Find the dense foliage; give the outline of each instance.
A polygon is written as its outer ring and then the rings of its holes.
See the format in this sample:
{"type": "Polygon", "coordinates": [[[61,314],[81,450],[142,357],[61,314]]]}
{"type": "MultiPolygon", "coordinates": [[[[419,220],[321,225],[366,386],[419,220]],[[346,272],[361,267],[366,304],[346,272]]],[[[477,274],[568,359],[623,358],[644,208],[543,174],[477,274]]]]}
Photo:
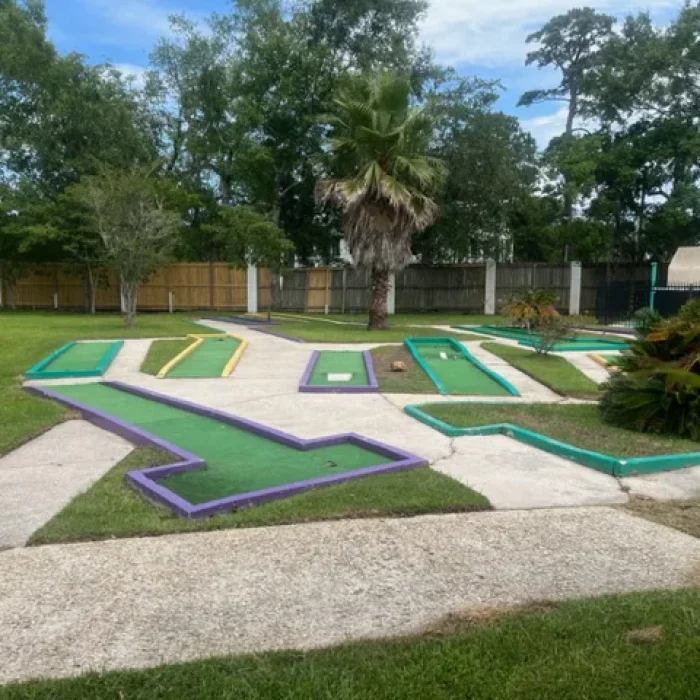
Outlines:
{"type": "Polygon", "coordinates": [[[387,299],[390,273],[401,271],[412,259],[412,235],[425,229],[437,219],[438,209],[433,197],[444,176],[443,162],[428,155],[432,124],[424,108],[410,106],[410,83],[387,72],[368,80],[362,77],[355,78],[335,102],[335,113],[325,119],[331,125],[329,148],[332,155],[331,168],[333,177],[319,180],[317,191],[319,200],[337,204],[343,212],[343,233],[355,263],[371,271],[372,297],[369,321],[370,328],[387,328],[387,299]]]}
{"type": "Polygon", "coordinates": [[[657,322],[650,328],[643,318],[638,327],[640,334],[618,363],[620,371],[608,382],[600,407],[602,417],[611,424],[644,432],[672,434],[700,441],[700,299],[694,299],[685,304],[675,317],[657,322]]]}
{"type": "Polygon", "coordinates": [[[665,26],[655,26],[646,14],[632,15],[616,26],[613,18],[590,9],[575,9],[556,17],[532,35],[528,65],[557,70],[561,79],[555,87],[527,91],[521,104],[563,100],[568,114],[563,132],[540,153],[517,119],[496,110],[501,85],[477,76],[462,76],[439,62],[417,36],[427,5],[424,0],[238,0],[228,12],[197,20],[173,16],[171,32],[154,46],[145,80],[134,80],[108,64],[92,65],[77,53],[60,54],[49,39],[42,0],[0,0],[0,275],[10,284],[33,264],[52,259],[73,262],[92,290],[106,252],[81,203],[71,195],[73,186],[103,170],[153,166],[163,206],[180,218],[169,249],[175,258],[224,261],[231,251],[222,234],[232,208],[247,206],[282,231],[300,262],[334,261],[342,232],[341,211],[315,198],[318,181],[338,176],[325,145],[329,126],[321,119],[356,76],[391,72],[410,86],[410,105],[421,108],[429,126],[426,155],[442,161],[449,176],[432,196],[437,206],[435,221],[412,237],[412,253],[424,261],[461,262],[476,259],[627,261],[670,258],[678,245],[696,243],[700,235],[700,139],[697,116],[700,106],[700,5],[690,2],[665,26]]]}

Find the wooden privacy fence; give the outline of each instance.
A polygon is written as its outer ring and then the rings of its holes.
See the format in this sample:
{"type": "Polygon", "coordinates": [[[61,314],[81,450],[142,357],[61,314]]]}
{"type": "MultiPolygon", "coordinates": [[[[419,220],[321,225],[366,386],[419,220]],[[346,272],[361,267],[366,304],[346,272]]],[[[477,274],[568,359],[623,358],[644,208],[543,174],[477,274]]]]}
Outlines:
{"type": "MultiPolygon", "coordinates": [[[[499,263],[494,275],[486,275],[486,264],[479,263],[447,266],[412,266],[396,275],[390,297],[390,311],[400,312],[452,311],[470,313],[484,313],[487,296],[496,300],[496,309],[516,290],[528,287],[552,289],[557,296],[557,308],[563,312],[594,312],[600,282],[606,280],[645,281],[650,279],[650,265],[499,263]]],[[[161,267],[139,288],[138,303],[139,309],[152,311],[183,310],[222,310],[241,311],[267,308],[270,297],[270,271],[266,269],[239,270],[222,263],[178,263],[161,267]]],[[[287,271],[273,290],[273,309],[284,311],[332,312],[336,313],[363,312],[369,307],[371,292],[368,272],[351,268],[300,268],[287,271]]],[[[0,287],[3,305],[21,308],[82,309],[86,304],[86,285],[74,266],[55,263],[37,266],[10,288],[5,282],[0,287]]],[[[101,310],[117,310],[121,307],[118,279],[113,270],[103,270],[96,298],[96,309],[101,310]]],[[[660,281],[665,279],[666,266],[659,266],[660,281]]]]}
{"type": "MultiPolygon", "coordinates": [[[[143,310],[193,310],[200,309],[247,310],[247,271],[230,268],[223,263],[179,263],[162,267],[151,276],[148,281],[140,286],[138,294],[138,307],[143,310]]],[[[86,284],[75,268],[57,263],[34,267],[30,274],[22,278],[11,288],[5,287],[3,294],[4,305],[20,308],[42,308],[75,309],[84,308],[86,304],[86,284]]],[[[118,310],[121,305],[119,285],[116,273],[112,270],[104,270],[101,275],[103,279],[97,290],[96,305],[97,310],[118,310]]],[[[260,290],[260,296],[267,298],[267,290],[260,290]]]]}

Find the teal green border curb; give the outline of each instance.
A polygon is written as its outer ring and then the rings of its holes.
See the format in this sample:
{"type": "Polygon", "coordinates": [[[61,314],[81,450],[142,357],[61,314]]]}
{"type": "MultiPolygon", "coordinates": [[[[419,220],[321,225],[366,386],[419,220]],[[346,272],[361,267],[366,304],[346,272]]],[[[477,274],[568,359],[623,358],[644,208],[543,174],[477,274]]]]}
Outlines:
{"type": "Polygon", "coordinates": [[[45,370],[54,360],[75,345],[77,341],[72,341],[60,347],[41,360],[24,373],[25,379],[47,379],[70,378],[95,377],[102,376],[123,346],[124,340],[112,341],[110,346],[100,359],[96,366],[93,368],[82,370],[45,370]]]}
{"type": "Polygon", "coordinates": [[[542,450],[615,477],[629,476],[667,471],[700,465],[700,452],[659,455],[635,458],[623,459],[581,448],[553,439],[541,434],[510,423],[503,423],[461,428],[447,423],[425,412],[421,405],[407,405],[404,409],[405,413],[434,429],[450,437],[504,435],[542,450]]]}
{"type": "Polygon", "coordinates": [[[446,395],[450,393],[429,366],[423,359],[417,349],[416,345],[443,342],[448,344],[455,350],[461,353],[463,357],[496,382],[507,390],[512,396],[520,396],[518,390],[507,380],[492,370],[475,357],[458,341],[451,337],[417,337],[413,338],[405,338],[404,344],[415,361],[428,376],[435,385],[440,393],[446,395]]]}
{"type": "Polygon", "coordinates": [[[47,376],[41,371],[48,365],[65,352],[76,344],[74,340],[65,344],[54,351],[31,367],[31,368],[24,373],[25,378],[31,379],[40,378],[47,376]]]}
{"type": "MultiPolygon", "coordinates": [[[[582,352],[605,351],[621,351],[629,349],[629,344],[623,341],[603,339],[599,340],[585,338],[577,342],[569,342],[563,341],[555,344],[551,351],[558,352],[569,352],[578,351],[582,352]]],[[[508,326],[503,328],[485,325],[479,326],[453,325],[450,327],[457,330],[479,333],[489,336],[517,341],[520,346],[535,348],[537,342],[522,337],[521,332],[511,332],[508,326]]]]}

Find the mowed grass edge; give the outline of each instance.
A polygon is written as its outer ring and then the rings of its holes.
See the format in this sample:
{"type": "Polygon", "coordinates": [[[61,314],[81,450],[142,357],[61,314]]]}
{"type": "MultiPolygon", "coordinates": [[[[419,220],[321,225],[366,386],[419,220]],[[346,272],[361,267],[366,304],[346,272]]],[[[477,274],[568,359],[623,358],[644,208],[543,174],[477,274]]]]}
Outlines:
{"type": "Polygon", "coordinates": [[[405,517],[431,513],[479,511],[491,508],[485,497],[448,477],[425,467],[356,479],[336,485],[318,488],[287,498],[221,515],[195,520],[187,520],[149,502],[127,485],[124,476],[129,470],[164,464],[175,460],[165,452],[140,447],[115,466],[85,492],[77,496],[62,510],[31,536],[28,545],[35,545],[216,530],[232,528],[268,526],[327,520],[370,517],[405,517]]]}
{"type": "MultiPolygon", "coordinates": [[[[133,329],[126,327],[121,316],[117,314],[87,314],[52,312],[22,312],[2,311],[0,315],[0,391],[4,395],[0,406],[0,455],[15,448],[65,419],[69,412],[57,403],[32,396],[21,389],[23,372],[61,345],[74,340],[136,338],[172,336],[180,337],[190,333],[208,333],[209,329],[194,323],[192,316],[177,314],[140,314],[133,329]]],[[[211,333],[221,332],[210,328],[211,333]]]]}
{"type": "Polygon", "coordinates": [[[572,405],[550,404],[516,404],[442,403],[419,406],[421,410],[455,427],[471,427],[502,423],[512,423],[574,446],[618,457],[638,457],[700,451],[700,443],[670,436],[636,432],[608,425],[600,417],[597,405],[589,404],[572,405]]]}
{"type": "Polygon", "coordinates": [[[0,700],[62,700],[127,698],[131,700],[169,700],[173,698],[195,698],[199,700],[273,698],[289,700],[394,700],[399,699],[454,700],[467,698],[497,700],[557,700],[654,698],[658,700],[690,700],[696,698],[700,680],[700,664],[692,663],[700,654],[700,589],[665,592],[651,592],[609,596],[557,604],[538,603],[516,611],[493,609],[467,610],[440,621],[410,637],[368,641],[317,650],[271,652],[167,665],[152,669],[91,674],[69,679],[39,681],[0,688],[0,700]]]}
{"type": "Polygon", "coordinates": [[[595,399],[600,398],[600,390],[597,384],[563,357],[554,355],[544,355],[531,351],[496,342],[484,342],[481,347],[495,355],[550,389],[560,395],[574,398],[595,399]]]}

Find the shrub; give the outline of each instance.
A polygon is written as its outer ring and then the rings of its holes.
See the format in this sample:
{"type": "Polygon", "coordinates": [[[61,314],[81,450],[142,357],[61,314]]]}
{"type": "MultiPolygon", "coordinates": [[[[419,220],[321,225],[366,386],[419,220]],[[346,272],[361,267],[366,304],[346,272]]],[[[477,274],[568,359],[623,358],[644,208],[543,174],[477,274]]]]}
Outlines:
{"type": "Polygon", "coordinates": [[[663,319],[659,313],[655,310],[647,307],[639,310],[634,314],[633,321],[633,325],[636,332],[640,337],[644,338],[652,331],[653,327],[659,324],[663,319]]]}
{"type": "Polygon", "coordinates": [[[608,423],[644,432],[665,433],[700,441],[700,300],[691,300],[672,318],[655,323],[636,340],[630,343],[630,351],[622,356],[618,364],[622,372],[608,381],[600,406],[601,417],[608,423]]]}
{"type": "Polygon", "coordinates": [[[537,328],[550,318],[559,315],[554,307],[556,296],[552,291],[539,289],[523,289],[513,295],[507,300],[502,309],[503,313],[510,321],[512,325],[524,327],[530,330],[537,328]]]}
{"type": "Polygon", "coordinates": [[[571,336],[571,327],[560,315],[556,313],[543,319],[537,327],[537,334],[534,347],[538,354],[546,355],[551,351],[557,343],[571,336]]]}

